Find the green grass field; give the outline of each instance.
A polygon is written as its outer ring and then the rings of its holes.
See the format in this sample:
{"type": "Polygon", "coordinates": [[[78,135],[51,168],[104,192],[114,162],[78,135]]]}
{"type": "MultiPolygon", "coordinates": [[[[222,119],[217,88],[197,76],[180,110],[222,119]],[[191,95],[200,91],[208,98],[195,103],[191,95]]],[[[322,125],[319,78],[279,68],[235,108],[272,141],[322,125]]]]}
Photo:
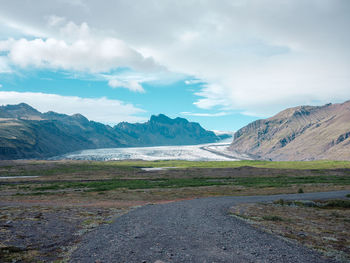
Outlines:
{"type": "Polygon", "coordinates": [[[97,162],[92,162],[91,165],[117,166],[136,167],[167,167],[190,168],[235,168],[244,166],[248,166],[262,168],[291,169],[331,169],[346,168],[350,168],[350,161],[330,161],[326,160],[318,161],[287,161],[283,162],[265,161],[199,161],[180,161],[174,160],[176,161],[125,161],[97,162]]]}
{"type": "Polygon", "coordinates": [[[16,182],[0,184],[0,189],[5,192],[10,191],[6,196],[38,195],[69,194],[80,196],[85,193],[98,192],[124,194],[126,190],[129,194],[128,198],[136,198],[143,199],[133,190],[145,190],[153,192],[162,191],[168,191],[170,198],[186,190],[184,196],[189,196],[199,191],[201,196],[212,195],[222,195],[236,193],[240,191],[245,191],[251,193],[260,192],[264,189],[267,194],[273,189],[278,190],[292,189],[296,192],[298,188],[308,191],[314,191],[338,189],[350,186],[350,166],[350,162],[340,161],[281,162],[257,161],[223,161],[211,162],[175,161],[112,161],[108,162],[86,161],[19,161],[14,165],[0,166],[0,176],[39,176],[35,178],[18,178],[16,182]],[[152,172],[147,172],[139,169],[143,167],[174,167],[179,168],[152,172]],[[241,167],[243,169],[227,169],[241,167]]]}
{"type": "Polygon", "coordinates": [[[235,168],[247,166],[259,168],[286,169],[309,170],[339,169],[350,168],[350,161],[302,161],[284,162],[262,161],[176,161],[109,161],[105,162],[89,161],[78,162],[74,161],[59,162],[37,161],[30,162],[23,165],[2,166],[1,168],[0,176],[34,176],[32,175],[48,176],[60,174],[85,173],[101,172],[112,173],[116,171],[116,169],[121,173],[129,173],[138,168],[147,167],[165,167],[188,168],[235,168]],[[39,166],[44,165],[44,167],[39,166]]]}
{"type": "Polygon", "coordinates": [[[350,176],[316,176],[308,177],[310,176],[294,177],[283,176],[273,177],[238,177],[216,178],[174,178],[168,179],[164,178],[158,179],[143,179],[117,180],[119,179],[104,181],[86,182],[51,183],[32,189],[41,191],[46,190],[75,189],[85,189],[91,191],[103,191],[114,190],[119,188],[134,189],[168,188],[196,187],[220,185],[232,185],[248,187],[285,187],[291,185],[316,184],[350,185],[350,176]]]}

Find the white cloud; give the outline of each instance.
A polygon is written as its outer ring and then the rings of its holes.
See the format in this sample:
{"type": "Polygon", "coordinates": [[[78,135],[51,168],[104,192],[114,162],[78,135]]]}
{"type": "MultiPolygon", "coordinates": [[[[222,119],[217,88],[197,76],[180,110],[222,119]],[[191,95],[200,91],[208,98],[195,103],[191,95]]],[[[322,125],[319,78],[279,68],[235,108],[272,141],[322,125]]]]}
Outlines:
{"type": "MultiPolygon", "coordinates": [[[[195,103],[198,107],[208,109],[219,106],[224,110],[240,110],[244,113],[266,116],[288,106],[342,101],[350,98],[350,36],[349,32],[350,16],[350,2],[346,0],[287,0],[283,1],[267,0],[177,1],[143,1],[139,2],[106,0],[102,6],[99,1],[84,2],[84,8],[52,0],[49,5],[45,0],[37,0],[37,8],[32,9],[32,3],[14,0],[2,6],[0,14],[10,21],[16,21],[15,26],[22,25],[25,32],[42,32],[46,30],[48,35],[59,43],[43,43],[25,42],[25,56],[16,60],[19,65],[32,65],[62,67],[69,69],[99,71],[122,65],[138,68],[142,71],[149,67],[158,72],[157,67],[149,66],[145,57],[151,57],[171,71],[185,73],[205,83],[200,90],[195,91],[199,98],[195,103]],[[121,60],[102,56],[99,49],[107,39],[116,39],[126,45],[127,55],[121,60]],[[57,10],[56,17],[65,17],[67,21],[75,21],[57,32],[55,25],[48,29],[44,22],[48,14],[52,14],[52,10],[57,10]],[[65,44],[68,57],[59,57],[54,51],[59,49],[61,39],[65,44]],[[30,47],[37,52],[40,58],[31,57],[27,58],[30,47]],[[72,39],[76,34],[82,42],[72,39]],[[91,53],[83,52],[85,45],[91,53]],[[91,42],[87,36],[93,36],[91,42]],[[18,9],[19,3],[23,8],[18,9]]],[[[120,44],[113,44],[117,51],[113,49],[109,52],[119,54],[120,44]]]]}
{"type": "Polygon", "coordinates": [[[207,117],[216,117],[229,115],[230,114],[226,112],[210,113],[199,113],[185,112],[181,112],[182,115],[190,116],[207,117]]]}
{"type": "MultiPolygon", "coordinates": [[[[200,97],[194,104],[200,108],[207,109],[218,107],[224,110],[232,109],[257,116],[268,116],[286,107],[304,104],[320,104],[330,102],[338,102],[350,98],[350,38],[347,32],[350,19],[345,10],[350,11],[350,3],[343,1],[325,1],[321,3],[317,1],[284,1],[280,5],[273,1],[252,1],[237,2],[234,6],[224,0],[199,17],[197,25],[192,25],[192,30],[196,30],[195,38],[191,38],[191,43],[184,41],[181,30],[171,44],[158,46],[155,50],[148,46],[147,53],[171,70],[182,71],[198,78],[207,83],[203,85],[201,90],[194,93],[200,97]]],[[[209,3],[204,0],[203,5],[209,7],[209,3]]],[[[200,4],[197,9],[202,9],[200,4]]]]}
{"type": "Polygon", "coordinates": [[[3,87],[1,83],[0,86],[1,89],[3,87]]]}
{"type": "Polygon", "coordinates": [[[49,15],[47,19],[48,21],[48,26],[53,27],[62,25],[66,20],[66,18],[54,15],[50,15],[50,17],[49,15]]]}
{"type": "Polygon", "coordinates": [[[138,116],[145,112],[144,110],[118,100],[113,100],[102,97],[103,98],[85,98],[73,96],[64,96],[53,94],[26,92],[14,92],[0,91],[0,105],[26,103],[42,112],[53,111],[71,115],[77,113],[79,113],[91,120],[113,125],[123,121],[136,122],[145,121],[146,118],[138,116]]]}
{"type": "Polygon", "coordinates": [[[123,81],[116,79],[111,79],[110,81],[109,79],[108,85],[113,88],[126,88],[132,91],[137,92],[145,92],[143,88],[138,81],[134,80],[127,81],[123,81]]]}
{"type": "MultiPolygon", "coordinates": [[[[59,28],[60,33],[58,37],[40,38],[30,39],[22,38],[17,40],[11,39],[0,41],[0,51],[5,51],[10,62],[17,66],[24,68],[35,67],[40,68],[59,69],[81,71],[95,73],[104,72],[108,72],[119,67],[129,67],[136,70],[147,71],[158,70],[162,69],[150,58],[145,58],[138,52],[130,47],[123,41],[119,39],[111,37],[105,37],[92,34],[89,26],[85,23],[78,25],[72,22],[68,22],[64,26],[59,28]]],[[[50,15],[49,24],[53,26],[62,22],[62,18],[50,15]]]]}
{"type": "Polygon", "coordinates": [[[186,85],[190,85],[199,84],[203,82],[202,80],[196,79],[188,79],[190,80],[186,80],[184,81],[186,85]]]}
{"type": "Polygon", "coordinates": [[[14,43],[16,41],[12,38],[8,38],[10,39],[0,41],[0,52],[5,52],[9,50],[14,43]]]}
{"type": "Polygon", "coordinates": [[[8,64],[8,59],[6,58],[2,58],[0,55],[0,73],[11,73],[12,71],[8,64]]]}

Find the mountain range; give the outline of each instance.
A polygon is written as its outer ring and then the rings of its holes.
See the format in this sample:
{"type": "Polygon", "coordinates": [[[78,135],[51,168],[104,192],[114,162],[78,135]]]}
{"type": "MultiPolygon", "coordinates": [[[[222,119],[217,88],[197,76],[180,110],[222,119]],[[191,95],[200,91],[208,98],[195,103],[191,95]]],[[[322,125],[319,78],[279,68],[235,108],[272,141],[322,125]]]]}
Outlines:
{"type": "MultiPolygon", "coordinates": [[[[84,149],[155,146],[168,145],[190,145],[215,142],[230,137],[226,134],[218,134],[204,129],[198,124],[182,118],[172,119],[162,114],[151,116],[150,120],[144,123],[135,123],[121,122],[113,127],[89,120],[80,114],[69,115],[50,112],[43,113],[24,103],[15,105],[0,106],[0,159],[44,158],[84,149]]],[[[300,106],[284,110],[270,118],[255,121],[240,129],[234,135],[234,139],[229,149],[238,155],[243,154],[249,155],[254,159],[272,160],[276,161],[313,160],[327,159],[334,160],[350,160],[350,101],[339,104],[327,104],[323,106],[300,106]]]]}
{"type": "Polygon", "coordinates": [[[0,159],[45,158],[69,152],[85,149],[124,147],[170,145],[185,145],[215,142],[221,139],[229,137],[228,135],[216,135],[214,132],[203,129],[198,123],[190,122],[188,120],[181,118],[172,119],[162,114],[156,116],[152,116],[148,122],[131,124],[132,123],[123,122],[113,127],[98,122],[90,121],[81,114],[68,115],[51,112],[42,113],[25,103],[15,105],[0,106],[0,159]]]}
{"type": "Polygon", "coordinates": [[[300,106],[287,109],[270,118],[255,121],[242,128],[235,133],[233,142],[230,146],[230,150],[239,153],[250,154],[253,158],[280,161],[305,160],[318,160],[322,159],[337,160],[350,160],[350,100],[340,104],[327,104],[323,106],[300,106]]]}

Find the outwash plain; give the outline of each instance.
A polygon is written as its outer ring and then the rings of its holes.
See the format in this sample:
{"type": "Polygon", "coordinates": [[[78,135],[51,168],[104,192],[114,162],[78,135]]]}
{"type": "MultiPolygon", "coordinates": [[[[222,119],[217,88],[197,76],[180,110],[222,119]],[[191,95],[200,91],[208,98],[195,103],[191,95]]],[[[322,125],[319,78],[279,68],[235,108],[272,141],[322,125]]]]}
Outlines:
{"type": "Polygon", "coordinates": [[[350,190],[350,162],[338,161],[285,162],[251,161],[194,162],[184,161],[112,161],[106,162],[84,161],[1,161],[0,166],[0,262],[68,262],[86,234],[117,221],[122,216],[142,206],[162,204],[205,197],[270,195],[338,191],[345,191],[342,198],[327,200],[300,200],[296,202],[282,200],[250,204],[237,204],[226,210],[229,215],[246,221],[255,227],[317,250],[327,259],[347,263],[350,259],[349,246],[350,234],[350,199],[346,192],[350,190]],[[162,168],[166,169],[144,171],[142,168],[162,168]]]}

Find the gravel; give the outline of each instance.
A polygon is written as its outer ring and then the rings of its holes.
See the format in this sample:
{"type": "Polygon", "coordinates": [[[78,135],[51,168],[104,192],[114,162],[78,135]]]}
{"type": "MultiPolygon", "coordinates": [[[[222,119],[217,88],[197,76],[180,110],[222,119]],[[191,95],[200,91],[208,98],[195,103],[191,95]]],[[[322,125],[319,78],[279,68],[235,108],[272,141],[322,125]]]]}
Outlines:
{"type": "Polygon", "coordinates": [[[269,262],[305,262],[312,263],[333,262],[320,254],[294,242],[288,241],[271,234],[262,231],[249,225],[243,221],[232,216],[228,212],[229,207],[239,203],[271,201],[279,199],[318,199],[343,198],[350,191],[338,191],[336,192],[313,193],[286,195],[235,197],[220,197],[204,198],[158,205],[147,205],[134,210],[116,219],[112,224],[99,227],[96,231],[91,232],[86,235],[77,250],[72,254],[71,262],[159,262],[269,262]]]}

